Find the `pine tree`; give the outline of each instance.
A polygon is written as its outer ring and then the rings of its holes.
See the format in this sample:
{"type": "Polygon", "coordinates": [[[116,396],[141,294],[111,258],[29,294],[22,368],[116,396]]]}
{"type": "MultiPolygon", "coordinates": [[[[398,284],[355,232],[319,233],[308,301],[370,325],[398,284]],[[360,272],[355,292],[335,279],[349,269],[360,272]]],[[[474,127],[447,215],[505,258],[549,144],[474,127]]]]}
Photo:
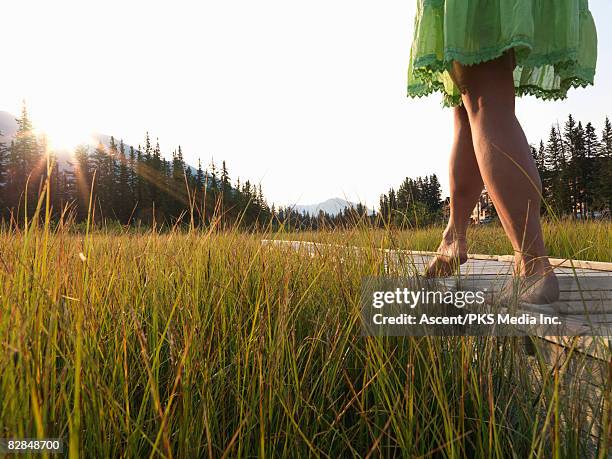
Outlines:
{"type": "Polygon", "coordinates": [[[442,209],[442,205],[441,186],[436,174],[432,174],[429,179],[427,202],[428,209],[432,215],[432,218],[437,218],[441,213],[442,209]]]}
{"type": "Polygon", "coordinates": [[[541,139],[537,150],[532,147],[532,152],[538,173],[540,177],[542,185],[542,196],[541,207],[540,211],[542,215],[546,213],[546,205],[550,199],[550,191],[548,181],[549,172],[546,166],[546,148],[543,141],[541,139]]]}
{"type": "Polygon", "coordinates": [[[395,191],[392,187],[389,192],[389,204],[392,216],[395,210],[397,210],[397,200],[395,191]]]}
{"type": "Polygon", "coordinates": [[[381,221],[380,223],[383,227],[388,221],[389,210],[388,207],[388,200],[387,196],[384,194],[379,197],[379,214],[381,218],[381,221]]]}
{"type": "Polygon", "coordinates": [[[183,156],[181,147],[179,145],[178,152],[173,153],[172,170],[172,177],[179,185],[184,182],[185,164],[183,156]]]}
{"type": "Polygon", "coordinates": [[[45,169],[44,178],[49,180],[48,181],[49,188],[48,189],[51,209],[51,217],[56,218],[60,215],[62,208],[67,204],[66,197],[63,187],[63,172],[60,172],[57,157],[54,151],[48,150],[46,137],[42,136],[39,141],[42,151],[47,151],[47,166],[45,169]]]}
{"type": "Polygon", "coordinates": [[[134,147],[130,145],[130,149],[128,163],[128,171],[129,183],[131,199],[131,206],[132,208],[137,200],[137,194],[136,171],[136,153],[134,147]]]}
{"type": "Polygon", "coordinates": [[[161,153],[158,138],[156,144],[152,151],[150,159],[150,168],[151,174],[149,182],[149,192],[153,206],[156,210],[157,215],[159,218],[159,214],[158,210],[162,208],[162,199],[160,189],[163,188],[163,181],[164,179],[162,170],[161,153]]]}
{"type": "Polygon", "coordinates": [[[78,213],[79,197],[77,187],[77,180],[76,173],[77,169],[76,158],[76,148],[73,154],[73,158],[68,162],[69,167],[60,172],[60,185],[62,189],[62,199],[65,204],[63,205],[62,209],[68,206],[73,217],[78,217],[78,213]]]}
{"type": "Polygon", "coordinates": [[[576,122],[570,113],[564,127],[563,138],[563,149],[565,161],[564,173],[562,177],[562,183],[569,191],[570,204],[569,209],[564,207],[564,213],[569,210],[576,218],[577,212],[577,208],[576,204],[577,200],[576,165],[576,122]]]}
{"type": "Polygon", "coordinates": [[[224,211],[229,209],[232,197],[231,194],[231,189],[229,173],[226,164],[225,160],[223,160],[222,165],[220,181],[221,194],[223,207],[224,211]]]}
{"type": "Polygon", "coordinates": [[[574,174],[575,191],[575,202],[576,214],[579,214],[583,219],[586,214],[586,170],[585,147],[585,132],[581,122],[579,120],[575,133],[575,150],[573,151],[572,162],[574,174]]]}
{"type": "Polygon", "coordinates": [[[198,167],[196,173],[195,181],[196,187],[197,192],[201,192],[202,189],[204,184],[204,174],[201,165],[201,161],[199,157],[198,160],[198,167]]]}
{"type": "Polygon", "coordinates": [[[569,195],[567,186],[563,183],[565,174],[565,159],[563,151],[563,143],[559,131],[558,126],[552,126],[548,141],[546,145],[545,165],[547,170],[545,186],[547,189],[550,197],[549,204],[556,214],[563,214],[567,211],[566,206],[569,195]]]}
{"type": "Polygon", "coordinates": [[[153,150],[148,132],[146,132],[144,146],[139,162],[138,175],[140,179],[140,208],[143,213],[147,214],[142,216],[148,221],[152,215],[152,211],[154,195],[152,193],[152,186],[151,182],[153,178],[152,158],[153,150]]]}
{"type": "Polygon", "coordinates": [[[185,167],[184,171],[185,177],[185,181],[191,189],[194,187],[195,181],[193,174],[190,167],[185,167]]]}
{"type": "Polygon", "coordinates": [[[171,166],[172,188],[174,196],[174,215],[178,217],[182,211],[188,207],[188,199],[185,190],[185,167],[186,167],[183,156],[181,146],[178,147],[178,152],[174,152],[171,166]]]}
{"type": "Polygon", "coordinates": [[[210,171],[209,177],[207,174],[207,194],[209,200],[212,204],[213,208],[215,208],[217,204],[219,194],[219,185],[218,180],[217,169],[213,159],[211,158],[210,171]]]}
{"type": "Polygon", "coordinates": [[[597,153],[599,142],[595,129],[589,121],[585,126],[583,138],[584,150],[581,167],[582,177],[582,187],[584,207],[584,212],[585,216],[590,216],[593,210],[594,198],[594,187],[593,187],[596,169],[595,168],[595,162],[597,159],[597,153]]]}
{"type": "Polygon", "coordinates": [[[609,213],[612,209],[612,124],[609,118],[606,117],[603,128],[596,161],[597,167],[597,174],[594,181],[595,185],[594,196],[594,200],[598,209],[606,211],[609,213]]]}
{"type": "Polygon", "coordinates": [[[77,203],[76,180],[73,168],[68,168],[59,172],[59,181],[61,193],[60,201],[61,205],[59,209],[60,212],[67,208],[71,211],[71,215],[76,216],[77,209],[76,208],[77,203]]]}
{"type": "Polygon", "coordinates": [[[215,191],[219,189],[218,183],[218,179],[217,170],[214,160],[211,160],[210,169],[210,188],[215,191]]]}
{"type": "MultiPolygon", "coordinates": [[[[6,197],[7,186],[8,172],[8,149],[4,142],[0,142],[0,219],[5,218],[4,211],[8,204],[6,197]]],[[[0,137],[4,136],[0,130],[0,137]]]]}
{"type": "Polygon", "coordinates": [[[108,154],[104,145],[100,141],[91,156],[91,166],[93,173],[93,179],[94,201],[96,204],[96,208],[102,212],[102,216],[106,217],[105,209],[102,208],[102,203],[105,203],[110,196],[109,184],[110,178],[108,172],[108,154]]]}
{"type": "Polygon", "coordinates": [[[128,160],[125,153],[125,148],[123,140],[120,140],[118,151],[118,173],[115,197],[115,203],[117,216],[122,224],[124,224],[128,222],[132,208],[132,204],[133,200],[130,187],[130,172],[128,160]]]}
{"type": "Polygon", "coordinates": [[[77,219],[80,221],[84,220],[87,216],[91,190],[93,174],[90,158],[86,147],[82,145],[76,148],[75,155],[76,162],[75,165],[75,171],[77,199],[77,219]]]}
{"type": "Polygon", "coordinates": [[[44,164],[41,150],[26,108],[25,103],[22,108],[21,116],[17,120],[17,131],[9,149],[8,160],[9,164],[7,177],[8,195],[8,205],[16,209],[19,205],[22,197],[27,197],[28,205],[28,216],[33,215],[36,206],[37,196],[44,169],[44,164]],[[24,194],[26,190],[27,183],[27,196],[24,194]]]}
{"type": "Polygon", "coordinates": [[[531,151],[533,156],[536,167],[541,177],[545,170],[545,149],[544,145],[541,140],[538,149],[532,146],[530,146],[531,151]]]}

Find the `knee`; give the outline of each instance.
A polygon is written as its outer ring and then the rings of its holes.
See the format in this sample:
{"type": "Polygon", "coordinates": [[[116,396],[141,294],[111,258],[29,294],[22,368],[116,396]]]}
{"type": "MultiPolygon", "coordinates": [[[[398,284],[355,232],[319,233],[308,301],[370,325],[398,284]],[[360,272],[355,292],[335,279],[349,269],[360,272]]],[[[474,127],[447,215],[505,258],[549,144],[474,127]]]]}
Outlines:
{"type": "Polygon", "coordinates": [[[466,134],[470,134],[470,123],[468,114],[464,105],[454,108],[453,115],[455,131],[455,135],[458,137],[461,137],[466,134]]]}
{"type": "Polygon", "coordinates": [[[456,125],[462,126],[466,125],[469,126],[469,119],[465,106],[461,105],[461,106],[454,107],[453,111],[453,115],[454,121],[456,125]]]}
{"type": "Polygon", "coordinates": [[[514,96],[515,98],[513,71],[513,53],[507,53],[499,58],[483,63],[472,66],[466,66],[454,61],[450,73],[454,82],[461,92],[464,107],[471,122],[474,115],[488,114],[495,115],[501,115],[514,114],[514,96]]]}
{"type": "Polygon", "coordinates": [[[471,196],[477,193],[479,194],[483,187],[483,183],[480,175],[475,173],[471,176],[467,176],[463,175],[459,177],[453,178],[450,181],[449,188],[451,195],[456,196],[471,196]]]}
{"type": "Polygon", "coordinates": [[[463,101],[471,126],[481,129],[500,129],[507,128],[516,122],[516,118],[514,108],[514,97],[501,97],[497,94],[493,95],[483,94],[482,91],[471,91],[468,89],[462,96],[463,101]]]}

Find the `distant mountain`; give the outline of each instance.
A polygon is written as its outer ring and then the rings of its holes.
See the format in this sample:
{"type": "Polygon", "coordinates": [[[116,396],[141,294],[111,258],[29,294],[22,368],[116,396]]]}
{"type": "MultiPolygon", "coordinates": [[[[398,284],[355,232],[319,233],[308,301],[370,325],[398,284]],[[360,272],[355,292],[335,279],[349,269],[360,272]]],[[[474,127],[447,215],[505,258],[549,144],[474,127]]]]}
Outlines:
{"type": "MultiPolygon", "coordinates": [[[[345,208],[358,206],[356,204],[341,198],[332,198],[318,204],[302,205],[297,204],[291,207],[299,213],[307,213],[311,215],[317,215],[322,209],[322,211],[331,215],[336,215],[341,213],[345,208]]],[[[371,210],[366,208],[368,213],[371,213],[371,210]]]]}
{"type": "Polygon", "coordinates": [[[17,131],[17,124],[15,116],[5,111],[0,111],[0,141],[2,142],[9,143],[14,136],[17,131]]]}

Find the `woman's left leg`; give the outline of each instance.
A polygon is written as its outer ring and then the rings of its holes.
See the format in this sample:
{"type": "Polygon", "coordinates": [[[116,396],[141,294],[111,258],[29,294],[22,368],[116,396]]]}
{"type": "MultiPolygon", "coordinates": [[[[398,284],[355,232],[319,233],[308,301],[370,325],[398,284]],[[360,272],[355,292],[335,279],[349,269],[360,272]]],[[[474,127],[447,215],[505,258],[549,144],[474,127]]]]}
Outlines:
{"type": "Polygon", "coordinates": [[[527,286],[521,295],[522,301],[533,303],[548,303],[556,301],[559,295],[558,283],[546,254],[540,220],[541,182],[525,135],[515,115],[515,93],[513,75],[513,53],[509,52],[494,60],[471,66],[465,66],[455,62],[453,68],[454,77],[462,91],[462,99],[469,117],[474,148],[482,178],[493,201],[503,227],[515,250],[515,268],[518,279],[527,286]]]}

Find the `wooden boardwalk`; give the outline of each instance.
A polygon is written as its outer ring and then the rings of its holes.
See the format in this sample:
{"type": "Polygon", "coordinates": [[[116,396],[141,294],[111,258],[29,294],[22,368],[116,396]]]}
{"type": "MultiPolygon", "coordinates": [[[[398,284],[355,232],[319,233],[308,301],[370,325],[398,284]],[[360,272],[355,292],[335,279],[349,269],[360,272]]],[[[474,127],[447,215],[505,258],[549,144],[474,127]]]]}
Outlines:
{"type": "MultiPolygon", "coordinates": [[[[559,301],[543,305],[521,304],[520,308],[527,312],[554,315],[562,315],[568,330],[567,337],[540,336],[542,339],[561,346],[577,346],[591,356],[604,360],[610,359],[610,342],[612,338],[612,263],[555,259],[551,258],[551,262],[558,277],[561,291],[559,301]],[[581,336],[580,340],[573,339],[581,336]]],[[[459,282],[466,288],[484,290],[495,292],[510,279],[513,271],[513,257],[508,255],[492,255],[470,254],[466,263],[460,267],[460,276],[446,279],[451,282],[459,282]]],[[[421,273],[435,252],[376,249],[384,253],[385,263],[409,266],[411,273],[421,273]]],[[[291,247],[313,256],[325,250],[364,252],[372,249],[299,241],[265,240],[262,243],[291,247]]]]}

